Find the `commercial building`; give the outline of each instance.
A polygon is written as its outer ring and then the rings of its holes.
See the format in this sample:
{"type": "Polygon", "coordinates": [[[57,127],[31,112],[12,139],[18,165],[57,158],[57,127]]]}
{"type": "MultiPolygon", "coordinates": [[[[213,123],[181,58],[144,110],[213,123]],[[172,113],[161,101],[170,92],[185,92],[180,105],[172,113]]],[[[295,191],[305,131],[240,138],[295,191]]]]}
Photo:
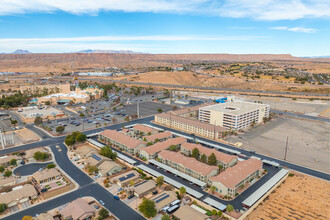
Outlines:
{"type": "Polygon", "coordinates": [[[79,198],[73,201],[62,210],[60,212],[62,215],[64,219],[71,219],[75,220],[86,219],[90,219],[94,216],[95,212],[95,209],[92,208],[88,203],[88,202],[81,198],[79,198]]]}
{"type": "Polygon", "coordinates": [[[165,141],[161,142],[157,142],[156,144],[146,147],[143,147],[139,149],[139,153],[140,157],[143,157],[147,159],[148,160],[157,158],[158,153],[168,148],[173,145],[178,146],[176,147],[180,148],[181,144],[186,142],[186,139],[182,137],[177,137],[175,138],[169,139],[165,141]]]}
{"type": "Polygon", "coordinates": [[[44,92],[49,94],[56,93],[70,93],[70,83],[65,83],[63,84],[53,84],[35,85],[21,85],[20,88],[21,93],[35,94],[34,93],[40,94],[44,92]]]}
{"type": "Polygon", "coordinates": [[[234,197],[238,189],[251,181],[251,180],[260,176],[263,170],[262,165],[262,161],[255,159],[251,159],[240,161],[234,166],[229,168],[222,172],[218,175],[209,178],[209,184],[216,187],[216,192],[227,196],[234,197]]]}
{"type": "Polygon", "coordinates": [[[188,205],[184,205],[180,207],[173,215],[179,219],[183,219],[200,220],[205,220],[209,219],[209,217],[197,210],[188,205]]]}
{"type": "Polygon", "coordinates": [[[226,128],[218,126],[216,126],[203,122],[186,118],[179,116],[171,114],[165,113],[161,113],[163,114],[156,115],[155,118],[155,122],[161,125],[169,126],[169,127],[198,135],[210,138],[214,138],[218,139],[222,137],[222,133],[226,131],[226,128]]]}
{"type": "Polygon", "coordinates": [[[0,202],[6,204],[8,208],[11,208],[18,205],[29,201],[29,200],[37,198],[38,193],[37,192],[34,186],[30,184],[24,184],[26,185],[16,187],[12,189],[12,191],[5,193],[1,193],[0,196],[0,202]]]}
{"type": "Polygon", "coordinates": [[[103,95],[104,91],[103,88],[99,89],[96,85],[95,87],[91,86],[83,90],[78,86],[77,86],[74,91],[70,91],[66,93],[56,93],[45,96],[38,99],[38,103],[41,104],[45,104],[46,102],[50,102],[50,104],[66,104],[70,102],[77,103],[85,103],[91,100],[100,99],[103,95]]]}
{"type": "Polygon", "coordinates": [[[135,181],[139,180],[140,176],[138,172],[134,170],[132,170],[127,172],[114,177],[113,178],[114,181],[117,182],[118,185],[122,187],[123,186],[124,186],[128,185],[130,181],[137,182],[135,181]]]}
{"type": "Polygon", "coordinates": [[[36,180],[36,182],[40,184],[52,181],[52,180],[56,180],[56,179],[60,178],[61,174],[60,173],[56,168],[51,168],[53,169],[45,169],[41,171],[36,171],[38,172],[33,173],[32,177],[36,180]]]}
{"type": "Polygon", "coordinates": [[[211,149],[198,144],[189,143],[187,142],[188,143],[183,143],[181,146],[181,152],[185,154],[187,156],[191,156],[194,149],[195,148],[197,148],[199,152],[199,159],[204,153],[207,157],[209,156],[213,153],[215,156],[217,160],[217,165],[221,165],[223,169],[227,169],[229,167],[233,166],[237,163],[238,159],[238,157],[233,155],[226,154],[218,151],[215,149],[211,149]]]}
{"type": "Polygon", "coordinates": [[[99,140],[109,145],[114,145],[114,146],[122,149],[126,152],[133,155],[133,154],[137,153],[139,148],[144,147],[147,145],[143,142],[127,135],[121,132],[119,132],[115,130],[104,130],[98,135],[99,140]]]}
{"type": "Polygon", "coordinates": [[[263,122],[263,117],[269,117],[270,106],[265,104],[254,103],[246,102],[226,102],[228,103],[223,103],[199,108],[199,119],[200,121],[214,125],[236,130],[244,129],[250,127],[253,123],[256,124],[263,122]]]}
{"type": "Polygon", "coordinates": [[[190,157],[187,157],[180,153],[172,152],[174,151],[163,150],[158,154],[158,158],[162,161],[161,162],[173,168],[202,181],[207,182],[209,178],[218,174],[218,167],[216,166],[210,166],[204,163],[200,162],[194,158],[190,157]]]}
{"type": "Polygon", "coordinates": [[[131,189],[134,193],[134,195],[140,198],[141,198],[154,191],[155,191],[156,187],[156,185],[155,181],[151,180],[145,180],[145,181],[135,184],[131,189]]]}
{"type": "Polygon", "coordinates": [[[146,140],[151,143],[160,142],[164,141],[173,137],[172,133],[168,131],[164,131],[166,132],[162,132],[154,134],[149,136],[145,136],[146,140]]]}

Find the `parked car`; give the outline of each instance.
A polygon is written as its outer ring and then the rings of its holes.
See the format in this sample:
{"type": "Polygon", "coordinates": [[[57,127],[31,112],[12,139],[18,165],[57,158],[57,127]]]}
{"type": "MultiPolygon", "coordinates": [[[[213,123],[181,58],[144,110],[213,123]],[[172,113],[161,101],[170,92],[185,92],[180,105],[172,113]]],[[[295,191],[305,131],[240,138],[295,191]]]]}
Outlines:
{"type": "Polygon", "coordinates": [[[157,191],[153,191],[152,194],[155,195],[159,192],[156,190],[157,191]]]}
{"type": "Polygon", "coordinates": [[[100,204],[103,206],[106,204],[101,200],[99,200],[100,204]]]}
{"type": "Polygon", "coordinates": [[[127,197],[128,199],[132,199],[134,196],[134,194],[132,194],[127,197]]]}
{"type": "Polygon", "coordinates": [[[119,187],[121,188],[118,188],[117,192],[119,192],[123,190],[123,188],[119,187]]]}
{"type": "Polygon", "coordinates": [[[119,200],[121,199],[116,195],[115,194],[114,199],[119,200]]]}

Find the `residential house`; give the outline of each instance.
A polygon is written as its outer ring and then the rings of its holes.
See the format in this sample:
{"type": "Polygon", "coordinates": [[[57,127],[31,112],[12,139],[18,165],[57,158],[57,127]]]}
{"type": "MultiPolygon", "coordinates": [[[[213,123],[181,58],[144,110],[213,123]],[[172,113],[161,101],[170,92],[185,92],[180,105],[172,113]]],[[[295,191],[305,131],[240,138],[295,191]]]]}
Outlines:
{"type": "Polygon", "coordinates": [[[155,191],[156,187],[156,185],[155,181],[151,180],[145,180],[145,181],[135,184],[131,189],[134,193],[134,195],[140,198],[141,198],[154,191],[155,191]]]}
{"type": "Polygon", "coordinates": [[[183,219],[198,220],[205,220],[210,218],[206,215],[202,213],[188,205],[184,205],[180,207],[173,215],[179,219],[183,219]]]}
{"type": "Polygon", "coordinates": [[[173,191],[164,191],[151,197],[150,200],[151,200],[155,202],[156,209],[159,211],[172,202],[176,200],[177,200],[177,196],[175,192],[173,191]]]}
{"type": "Polygon", "coordinates": [[[19,204],[27,202],[32,199],[36,199],[38,195],[38,194],[34,186],[30,184],[26,184],[21,186],[15,187],[12,190],[12,191],[5,193],[1,193],[0,195],[0,199],[1,203],[5,203],[9,209],[10,208],[17,206],[19,204]]]}
{"type": "Polygon", "coordinates": [[[55,168],[51,168],[53,169],[45,169],[41,171],[36,171],[38,172],[33,173],[32,177],[36,180],[36,182],[40,184],[52,181],[60,178],[61,177],[61,173],[55,168]]]}
{"type": "Polygon", "coordinates": [[[129,171],[114,177],[113,178],[114,181],[117,182],[118,185],[122,187],[123,186],[124,186],[128,185],[131,181],[136,182],[138,179],[139,181],[140,176],[138,172],[134,170],[130,170],[132,171],[129,171]]]}
{"type": "Polygon", "coordinates": [[[87,219],[91,219],[95,214],[95,209],[94,209],[89,205],[87,201],[81,198],[79,198],[73,201],[62,210],[60,212],[62,215],[64,219],[82,220],[87,219]]]}
{"type": "Polygon", "coordinates": [[[6,156],[1,156],[0,159],[0,166],[4,166],[5,167],[9,166],[12,159],[18,160],[17,159],[19,158],[15,155],[4,155],[6,156]]]}

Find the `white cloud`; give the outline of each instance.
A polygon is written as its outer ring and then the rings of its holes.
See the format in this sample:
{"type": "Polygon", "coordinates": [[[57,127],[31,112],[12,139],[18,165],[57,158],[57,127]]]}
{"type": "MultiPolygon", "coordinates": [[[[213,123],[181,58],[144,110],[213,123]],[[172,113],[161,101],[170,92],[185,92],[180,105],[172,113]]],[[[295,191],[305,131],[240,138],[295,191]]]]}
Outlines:
{"type": "Polygon", "coordinates": [[[294,27],[291,28],[287,27],[272,27],[269,29],[280,30],[284,30],[294,32],[312,33],[314,33],[318,31],[315,29],[310,28],[294,27]]]}
{"type": "Polygon", "coordinates": [[[81,37],[59,38],[10,38],[0,39],[0,52],[11,52],[19,48],[30,50],[34,52],[70,52],[80,50],[87,48],[97,49],[132,50],[146,52],[162,51],[160,48],[165,49],[164,44],[159,42],[188,41],[247,41],[255,39],[262,39],[267,37],[261,36],[170,36],[172,35],[166,36],[157,35],[153,36],[95,36],[81,37]]]}
{"type": "Polygon", "coordinates": [[[40,12],[50,13],[58,11],[62,11],[74,14],[89,14],[94,15],[102,11],[146,12],[152,12],[156,13],[161,12],[181,14],[182,13],[191,14],[201,14],[209,16],[217,16],[239,18],[251,18],[261,20],[292,20],[309,17],[330,17],[330,6],[328,0],[259,0],[255,1],[247,0],[161,0],[73,0],[57,0],[53,1],[49,0],[0,0],[0,15],[25,14],[27,13],[40,12]]]}

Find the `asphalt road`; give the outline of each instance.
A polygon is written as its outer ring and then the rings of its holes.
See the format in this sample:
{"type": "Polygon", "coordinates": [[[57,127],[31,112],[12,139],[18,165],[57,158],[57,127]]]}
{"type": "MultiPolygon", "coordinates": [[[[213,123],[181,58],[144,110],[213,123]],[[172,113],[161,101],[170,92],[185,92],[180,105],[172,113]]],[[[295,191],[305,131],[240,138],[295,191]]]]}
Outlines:
{"type": "Polygon", "coordinates": [[[39,170],[40,168],[44,168],[48,166],[47,165],[52,163],[54,162],[49,162],[47,163],[34,163],[23,165],[19,167],[14,170],[14,174],[18,176],[26,176],[31,175],[35,172],[39,170]]]}

